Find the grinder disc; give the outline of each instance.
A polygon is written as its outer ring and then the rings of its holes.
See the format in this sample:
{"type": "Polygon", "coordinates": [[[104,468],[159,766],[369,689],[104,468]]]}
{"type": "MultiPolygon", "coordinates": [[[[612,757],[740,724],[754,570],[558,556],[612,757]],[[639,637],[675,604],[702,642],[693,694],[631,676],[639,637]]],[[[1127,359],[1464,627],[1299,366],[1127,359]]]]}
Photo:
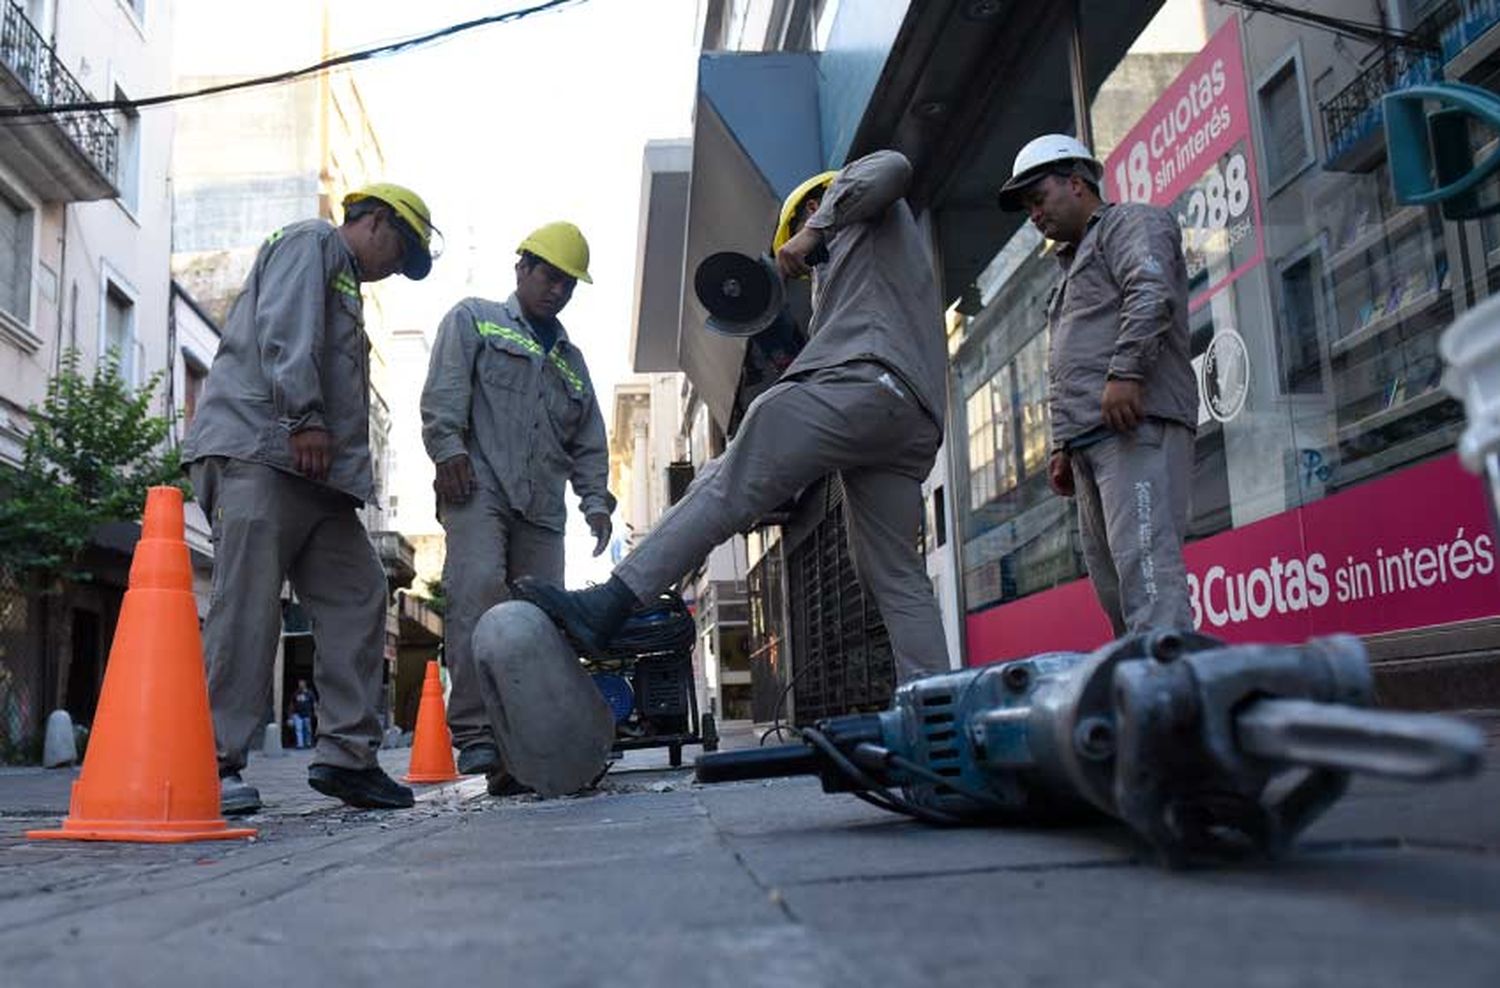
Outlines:
{"type": "Polygon", "coordinates": [[[768,327],[775,319],[783,304],[783,286],[778,274],[767,258],[754,258],[733,251],[723,251],[711,255],[698,264],[694,278],[695,293],[709,314],[706,327],[720,334],[737,337],[752,336],[768,327]]]}

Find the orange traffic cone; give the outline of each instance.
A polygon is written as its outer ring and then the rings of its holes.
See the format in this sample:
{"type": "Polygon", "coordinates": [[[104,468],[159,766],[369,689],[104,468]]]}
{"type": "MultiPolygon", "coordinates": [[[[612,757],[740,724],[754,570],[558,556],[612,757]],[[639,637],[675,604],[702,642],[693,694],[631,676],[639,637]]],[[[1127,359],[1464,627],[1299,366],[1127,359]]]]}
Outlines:
{"type": "Polygon", "coordinates": [[[455,765],[450,731],[447,724],[439,666],[435,659],[427,663],[414,736],[408,774],[404,776],[403,781],[413,783],[432,783],[453,781],[460,778],[455,765]]]}
{"type": "Polygon", "coordinates": [[[220,814],[220,792],[203,657],[188,549],[184,539],[183,493],[174,487],[153,487],[148,492],[143,525],[106,670],[91,739],[78,780],[73,785],[69,814],[59,830],[27,832],[30,838],[150,842],[180,842],[255,836],[255,828],[229,828],[220,814]]]}

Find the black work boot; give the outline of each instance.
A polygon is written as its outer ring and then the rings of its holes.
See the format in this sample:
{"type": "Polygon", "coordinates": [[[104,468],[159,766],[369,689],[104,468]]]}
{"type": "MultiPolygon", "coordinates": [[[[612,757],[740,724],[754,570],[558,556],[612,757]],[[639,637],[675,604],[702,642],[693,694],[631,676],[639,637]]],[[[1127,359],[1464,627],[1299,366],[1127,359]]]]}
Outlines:
{"type": "Polygon", "coordinates": [[[398,783],[377,766],[360,770],[351,769],[325,764],[312,764],[308,771],[308,784],[320,793],[336,798],[353,807],[379,809],[409,808],[415,804],[412,789],[398,783]]]}
{"type": "Polygon", "coordinates": [[[604,653],[610,641],[621,628],[637,604],[635,594],[615,575],[605,583],[579,591],[567,591],[555,585],[531,578],[522,578],[516,582],[515,589],[517,596],[535,605],[548,615],[583,654],[593,656],[604,653]]]}
{"type": "Polygon", "coordinates": [[[222,774],[220,779],[221,793],[221,813],[225,816],[234,816],[252,814],[260,811],[262,807],[260,795],[256,788],[243,781],[238,770],[222,774]]]}
{"type": "Polygon", "coordinates": [[[501,765],[499,751],[495,744],[485,741],[479,741],[462,748],[459,753],[456,767],[459,774],[464,775],[490,774],[500,769],[501,765]]]}

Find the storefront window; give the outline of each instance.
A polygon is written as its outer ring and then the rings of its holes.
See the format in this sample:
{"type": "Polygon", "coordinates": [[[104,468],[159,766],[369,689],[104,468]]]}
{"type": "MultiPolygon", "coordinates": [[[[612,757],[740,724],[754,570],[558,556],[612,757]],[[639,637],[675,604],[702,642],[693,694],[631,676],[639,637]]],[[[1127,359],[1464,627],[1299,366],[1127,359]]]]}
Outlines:
{"type": "MultiPolygon", "coordinates": [[[[1455,222],[1435,206],[1402,205],[1393,191],[1379,106],[1387,91],[1445,78],[1495,88],[1500,40],[1434,22],[1472,4],[1427,4],[1402,10],[1399,21],[1423,37],[1443,37],[1441,59],[1424,50],[1361,44],[1309,23],[1262,12],[1248,18],[1230,7],[1209,5],[1198,35],[1164,29],[1188,4],[1167,2],[1148,32],[1158,48],[1132,51],[1104,82],[1094,105],[1095,144],[1105,163],[1105,200],[1148,202],[1171,211],[1180,223],[1188,268],[1191,348],[1200,388],[1189,538],[1204,539],[1287,513],[1451,452],[1463,424],[1461,407],[1442,390],[1437,340],[1455,316],[1500,288],[1500,182],[1481,189],[1478,201],[1496,215],[1455,222]],[[1163,51],[1163,37],[1183,46],[1163,51]]],[[[953,358],[967,455],[967,509],[956,526],[964,541],[965,606],[972,613],[1082,577],[1073,505],[1048,490],[1047,339],[1041,301],[1058,276],[1056,262],[1027,227],[1002,250],[980,280],[983,309],[968,319],[953,358]]],[[[1477,161],[1496,149],[1496,133],[1477,127],[1470,142],[1477,161]]],[[[1328,13],[1362,17],[1360,5],[1334,3],[1328,13]]]]}

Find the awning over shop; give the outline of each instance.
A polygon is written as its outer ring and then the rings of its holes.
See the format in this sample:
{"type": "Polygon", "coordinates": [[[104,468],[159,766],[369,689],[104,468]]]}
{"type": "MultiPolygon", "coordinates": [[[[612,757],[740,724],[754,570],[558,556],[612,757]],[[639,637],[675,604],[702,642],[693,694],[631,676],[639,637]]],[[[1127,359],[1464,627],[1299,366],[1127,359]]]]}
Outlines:
{"type": "MultiPolygon", "coordinates": [[[[1002,213],[995,204],[996,190],[1008,175],[1016,153],[1030,138],[1049,131],[1073,131],[1071,3],[1057,0],[932,0],[911,4],[849,147],[848,160],[880,148],[895,147],[911,158],[917,172],[911,198],[915,207],[933,211],[946,299],[956,300],[1023,221],[1021,215],[1002,213]]],[[[1078,0],[1082,58],[1087,92],[1090,99],[1158,9],[1162,0],[1078,0]]]]}
{"type": "Polygon", "coordinates": [[[800,181],[821,168],[816,62],[811,54],[755,54],[709,53],[700,57],[679,323],[678,353],[680,365],[692,381],[720,428],[728,428],[744,354],[744,341],[717,336],[703,328],[706,315],[692,291],[691,277],[701,259],[720,250],[734,250],[753,255],[767,252],[782,198],[800,181]]]}
{"type": "Polygon", "coordinates": [[[635,290],[635,306],[630,349],[633,370],[639,373],[679,371],[678,350],[687,196],[693,144],[688,140],[662,140],[647,142],[644,155],[635,290]]]}

